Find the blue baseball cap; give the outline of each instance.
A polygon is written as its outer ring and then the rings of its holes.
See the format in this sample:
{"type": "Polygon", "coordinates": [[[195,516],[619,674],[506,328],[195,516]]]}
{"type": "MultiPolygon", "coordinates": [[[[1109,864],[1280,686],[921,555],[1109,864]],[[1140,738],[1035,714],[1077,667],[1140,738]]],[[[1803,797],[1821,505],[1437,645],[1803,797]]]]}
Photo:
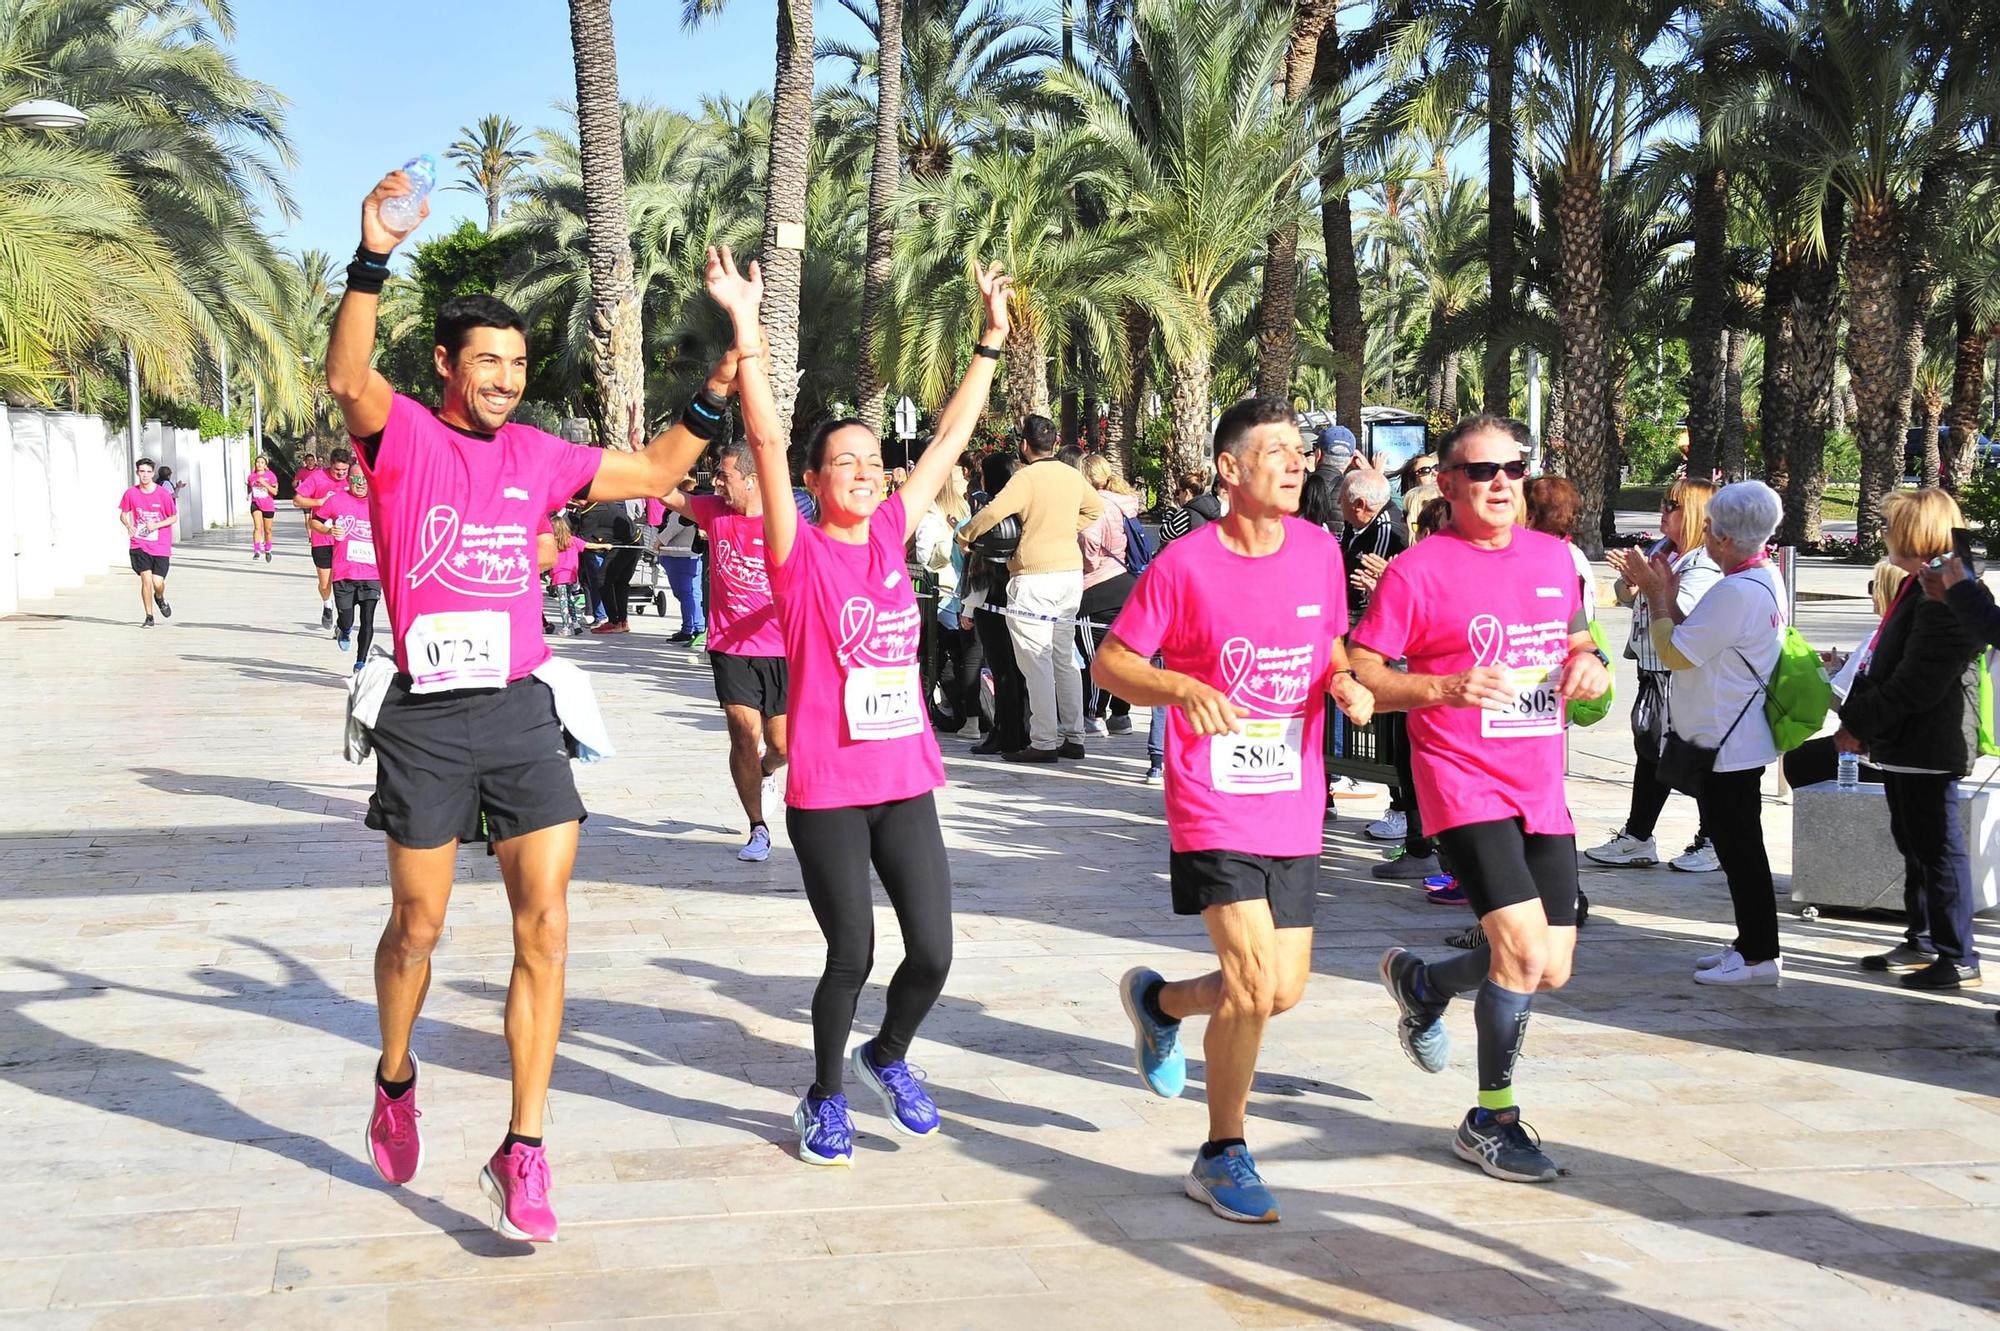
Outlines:
{"type": "Polygon", "coordinates": [[[1344,426],[1334,425],[1321,430],[1318,436],[1318,446],[1321,452],[1331,457],[1338,456],[1343,458],[1351,456],[1356,452],[1356,441],[1353,432],[1344,426]]]}

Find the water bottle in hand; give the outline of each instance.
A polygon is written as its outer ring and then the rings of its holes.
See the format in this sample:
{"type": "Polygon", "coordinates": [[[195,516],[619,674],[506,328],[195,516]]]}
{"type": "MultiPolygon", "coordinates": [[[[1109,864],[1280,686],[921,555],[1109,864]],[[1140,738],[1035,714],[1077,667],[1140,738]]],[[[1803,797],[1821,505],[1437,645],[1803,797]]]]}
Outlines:
{"type": "Polygon", "coordinates": [[[1857,753],[1849,752],[1842,752],[1838,755],[1837,776],[1837,787],[1842,790],[1853,790],[1859,787],[1859,757],[1857,753]]]}
{"type": "Polygon", "coordinates": [[[417,224],[426,197],[433,187],[436,176],[435,162],[429,154],[422,154],[406,162],[401,168],[412,182],[413,191],[406,195],[394,196],[383,200],[379,207],[379,215],[383,223],[396,233],[407,233],[417,224]]]}

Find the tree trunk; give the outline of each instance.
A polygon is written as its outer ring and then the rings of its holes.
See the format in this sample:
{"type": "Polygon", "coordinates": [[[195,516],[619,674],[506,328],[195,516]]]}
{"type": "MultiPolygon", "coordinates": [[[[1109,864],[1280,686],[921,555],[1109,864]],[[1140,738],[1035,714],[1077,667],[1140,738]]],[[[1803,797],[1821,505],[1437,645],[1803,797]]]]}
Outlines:
{"type": "Polygon", "coordinates": [[[1942,459],[1939,437],[1945,399],[1936,393],[1924,393],[1922,399],[1921,427],[1924,431],[1925,444],[1922,461],[1921,482],[1924,487],[1935,488],[1941,483],[1942,459]]]}
{"type": "Polygon", "coordinates": [[[1728,234],[1727,172],[1719,166],[1704,163],[1695,167],[1692,212],[1694,247],[1690,273],[1688,422],[1690,442],[1688,476],[1705,478],[1711,474],[1720,450],[1723,427],[1723,388],[1728,352],[1728,330],[1726,326],[1728,234]]]}
{"type": "Polygon", "coordinates": [[[1568,384],[1558,355],[1549,365],[1549,385],[1545,410],[1543,469],[1551,475],[1568,476],[1570,471],[1567,410],[1568,384]]]}
{"type": "Polygon", "coordinates": [[[1896,241],[1896,216],[1893,204],[1881,203],[1856,212],[1848,270],[1850,298],[1847,359],[1856,398],[1856,428],[1862,463],[1857,535],[1864,548],[1881,536],[1884,503],[1901,481],[1905,440],[1898,418],[1907,419],[1907,400],[1898,411],[1896,388],[1903,335],[1900,259],[1896,241]]]}
{"type": "Polygon", "coordinates": [[[1616,501],[1621,488],[1628,423],[1628,406],[1623,388],[1630,371],[1630,356],[1620,341],[1613,341],[1607,385],[1606,416],[1608,428],[1599,533],[1602,542],[1608,545],[1616,539],[1616,501]]]}
{"type": "Polygon", "coordinates": [[[1174,359],[1169,370],[1170,406],[1173,430],[1171,455],[1166,459],[1167,492],[1172,493],[1183,481],[1190,481],[1207,473],[1212,461],[1209,437],[1211,414],[1210,389],[1212,366],[1210,353],[1202,351],[1174,359]]]}
{"type": "Polygon", "coordinates": [[[1039,334],[1026,319],[1018,319],[1011,324],[1005,346],[1005,392],[1011,417],[1010,426],[1019,427],[1028,415],[1049,416],[1050,393],[1045,354],[1039,334]]]}
{"type": "Polygon", "coordinates": [[[501,222],[503,202],[501,192],[496,188],[487,192],[486,199],[488,212],[487,233],[490,236],[496,232],[501,222]]]}
{"type": "MultiPolygon", "coordinates": [[[[1328,340],[1335,359],[1335,419],[1361,437],[1362,384],[1366,334],[1345,161],[1344,130],[1337,126],[1323,145],[1321,155],[1321,217],[1328,289],[1328,340]]],[[[1349,67],[1336,29],[1330,27],[1321,35],[1313,85],[1330,93],[1346,79],[1349,67]]]]}
{"type": "Polygon", "coordinates": [[[1832,417],[1833,388],[1838,359],[1841,241],[1845,209],[1839,196],[1830,196],[1823,208],[1821,223],[1828,247],[1824,254],[1804,253],[1798,264],[1790,319],[1793,365],[1789,414],[1793,422],[1789,437],[1784,531],[1791,545],[1813,544],[1820,539],[1825,477],[1825,450],[1832,417]]]}
{"type": "Polygon", "coordinates": [[[863,279],[855,391],[858,416],[879,430],[885,416],[887,390],[876,345],[881,338],[882,300],[890,279],[895,231],[892,209],[901,178],[901,106],[903,71],[903,0],[878,0],[879,23],[877,123],[868,197],[867,242],[863,279]]]}
{"type": "MultiPolygon", "coordinates": [[[[1289,400],[1292,375],[1298,356],[1297,297],[1299,280],[1298,223],[1288,215],[1296,210],[1287,206],[1288,219],[1267,239],[1257,330],[1258,353],[1257,394],[1289,400]]],[[[1280,93],[1287,102],[1297,103],[1309,90],[1321,40],[1333,15],[1335,0],[1293,0],[1293,24],[1280,93]]],[[[1279,192],[1281,201],[1296,204],[1299,184],[1297,175],[1288,177],[1279,192]]]]}
{"type": "Polygon", "coordinates": [[[1722,432],[1720,441],[1719,464],[1723,481],[1728,483],[1744,479],[1746,475],[1747,428],[1743,400],[1743,373],[1749,345],[1749,333],[1743,329],[1728,329],[1727,334],[1727,351],[1723,398],[1722,432]]]}
{"type": "Polygon", "coordinates": [[[778,0],[776,58],[766,204],[760,268],[765,286],[763,320],[769,347],[768,363],[779,427],[789,437],[798,390],[804,228],[806,217],[807,169],[811,143],[811,90],[813,70],[812,7],[808,0],[778,0]]]}
{"type": "Polygon", "coordinates": [[[1562,354],[1567,392],[1565,412],[1569,474],[1579,492],[1578,541],[1591,558],[1601,554],[1600,526],[1610,435],[1607,407],[1609,399],[1609,314],[1606,297],[1601,182],[1594,170],[1570,172],[1563,178],[1559,201],[1560,266],[1555,303],[1562,339],[1562,354]]]}
{"type": "Polygon", "coordinates": [[[1758,416],[1759,438],[1764,481],[1784,493],[1791,455],[1791,438],[1796,425],[1793,414],[1796,359],[1793,335],[1793,298],[1798,278],[1796,249],[1782,244],[1773,248],[1766,275],[1762,314],[1763,370],[1758,416]]]}
{"type": "Polygon", "coordinates": [[[1126,480],[1136,480],[1138,452],[1144,433],[1144,406],[1148,385],[1148,353],[1152,332],[1151,317],[1137,305],[1127,305],[1123,319],[1126,343],[1127,385],[1109,421],[1107,448],[1113,465],[1126,480]]]}
{"type": "Polygon", "coordinates": [[[1486,33],[1488,208],[1489,319],[1483,366],[1482,410],[1506,416],[1511,409],[1511,330],[1515,315],[1514,292],[1516,273],[1515,235],[1514,42],[1503,30],[1505,0],[1483,0],[1488,14],[1486,33]]]}
{"type": "Polygon", "coordinates": [[[591,349],[598,442],[612,448],[630,448],[629,433],[645,431],[641,308],[636,290],[626,208],[621,109],[610,0],[570,0],[569,10],[577,91],[578,136],[583,180],[591,295],[587,337],[591,349]]]}
{"type": "Polygon", "coordinates": [[[1989,331],[1979,322],[1971,293],[1961,284],[1955,294],[1955,358],[1951,404],[1946,418],[1951,429],[1951,459],[1943,482],[1955,495],[1969,480],[1976,464],[1979,415],[1989,331]]]}

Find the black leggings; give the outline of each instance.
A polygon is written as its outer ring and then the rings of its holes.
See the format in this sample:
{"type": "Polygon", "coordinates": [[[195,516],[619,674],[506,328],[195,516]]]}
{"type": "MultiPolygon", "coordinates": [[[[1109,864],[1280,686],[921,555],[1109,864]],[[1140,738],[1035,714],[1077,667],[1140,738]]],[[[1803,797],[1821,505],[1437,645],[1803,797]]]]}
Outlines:
{"type": "Polygon", "coordinates": [[[881,878],[901,930],[906,955],[888,985],[886,1013],[875,1044],[878,1065],[904,1058],[919,1026],[942,991],[952,960],[951,876],[931,792],[904,800],[867,806],[824,809],[786,809],[786,827],[800,862],[807,898],[828,945],[827,961],[812,1001],[817,1096],[841,1092],[846,1048],[859,995],[874,963],[874,921],[869,869],[871,862],[881,878]]]}
{"type": "MultiPolygon", "coordinates": [[[[973,614],[986,668],[992,673],[995,688],[993,741],[1003,752],[1024,749],[1029,745],[1027,695],[1025,677],[1017,664],[1006,617],[980,610],[973,614]]],[[[996,592],[989,597],[989,605],[1004,606],[1004,597],[996,592]]]]}
{"type": "Polygon", "coordinates": [[[612,623],[626,623],[629,617],[630,589],[639,558],[639,551],[631,548],[620,548],[605,552],[605,561],[602,573],[601,593],[606,617],[612,623]]]}
{"type": "Polygon", "coordinates": [[[1098,647],[1127,600],[1135,584],[1135,578],[1129,573],[1122,573],[1084,590],[1077,616],[1084,621],[1076,630],[1076,641],[1085,663],[1081,672],[1086,714],[1096,716],[1130,716],[1130,702],[1097,687],[1090,673],[1090,666],[1098,647]]]}
{"type": "Polygon", "coordinates": [[[1733,905],[1737,931],[1733,946],[1749,965],[1771,960],[1781,955],[1774,884],[1761,825],[1763,767],[1723,773],[1711,772],[1704,777],[1698,802],[1702,821],[1726,876],[1733,905]]]}
{"type": "MultiPolygon", "coordinates": [[[[987,726],[981,712],[980,674],[983,657],[980,639],[972,627],[948,628],[939,623],[935,628],[937,681],[949,712],[932,711],[933,728],[948,733],[958,733],[970,722],[982,734],[987,726]]],[[[973,612],[965,611],[964,616],[969,623],[973,612]]]]}
{"type": "Polygon", "coordinates": [[[372,642],[378,598],[358,599],[340,594],[340,588],[336,584],[337,629],[340,636],[348,636],[350,629],[354,630],[357,663],[366,660],[372,642]]]}

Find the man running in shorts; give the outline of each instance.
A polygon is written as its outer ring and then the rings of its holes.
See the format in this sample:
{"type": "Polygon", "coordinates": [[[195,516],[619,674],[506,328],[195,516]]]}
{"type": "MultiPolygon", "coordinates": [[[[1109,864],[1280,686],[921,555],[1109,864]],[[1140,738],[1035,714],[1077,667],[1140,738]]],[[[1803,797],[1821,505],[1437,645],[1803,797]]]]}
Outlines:
{"type": "MultiPolygon", "coordinates": [[[[302,478],[295,487],[294,505],[307,512],[308,518],[332,495],[345,489],[352,460],[352,453],[346,447],[336,447],[329,453],[327,469],[314,471],[302,478]]],[[[309,546],[322,605],[321,628],[331,628],[335,613],[332,595],[334,538],[330,531],[314,528],[309,520],[309,546]]]]}
{"type": "Polygon", "coordinates": [[[504,1020],[514,1092],[508,1133],[480,1174],[498,1232],[509,1238],[551,1242],[557,1229],[541,1132],[562,1015],[567,929],[566,894],[584,811],[570,771],[552,690],[533,673],[551,658],[542,631],[537,534],[545,516],[577,494],[608,501],[671,491],[719,428],[723,414],[713,390],[694,401],[679,423],[636,453],[581,447],[508,419],[522,396],[529,364],[523,317],[490,296],[453,297],[439,308],[434,353],[443,406],[435,413],[395,391],[371,365],[379,303],[390,253],[410,232],[391,230],[379,215],[382,199],[412,192],[400,170],[384,178],[362,202],[362,238],[330,336],[326,377],[370,478],[373,541],[391,626],[396,667],[371,734],[379,761],[366,823],[386,834],[392,910],[376,952],[375,974],[382,1045],[365,1145],[372,1165],[389,1183],[407,1183],[422,1164],[411,1034],[431,979],[430,957],[442,931],[460,841],[485,838],[498,862],[514,918],[515,957],[504,1020]]]}
{"type": "Polygon", "coordinates": [[[276,474],[270,470],[266,457],[260,454],[256,458],[252,471],[246,479],[246,487],[251,504],[253,528],[253,563],[260,555],[268,564],[272,557],[272,543],[278,482],[276,474]]]}
{"type": "Polygon", "coordinates": [[[1578,883],[1574,833],[1564,789],[1565,704],[1602,695],[1610,683],[1606,663],[1588,632],[1574,563],[1563,541],[1515,524],[1523,482],[1525,429],[1507,419],[1474,415],[1455,426],[1440,444],[1438,480],[1450,507],[1450,525],[1389,563],[1351,644],[1356,671],[1383,707],[1406,712],[1418,806],[1426,832],[1436,836],[1483,925],[1486,944],[1430,965],[1400,947],[1385,952],[1380,977],[1400,1007],[1399,1040],[1408,1058],[1429,1073],[1444,1070],[1450,1046],[1441,1017],[1452,997],[1474,993],[1479,1099],[1457,1128],[1453,1151],[1497,1179],[1522,1182],[1553,1181],[1559,1170],[1521,1122],[1512,1080],[1536,991],[1559,989],[1570,976],[1576,936],[1578,883]],[[1407,659],[1407,673],[1390,666],[1407,659]]]}
{"type": "Polygon", "coordinates": [[[308,516],[308,527],[315,533],[330,534],[334,537],[332,575],[337,618],[333,631],[337,646],[343,651],[355,648],[354,671],[360,671],[366,662],[373,637],[376,606],[382,595],[368,503],[367,473],[357,468],[350,472],[347,488],[328,496],[319,508],[308,516]]]}
{"type": "Polygon", "coordinates": [[[1216,464],[1229,498],[1227,515],[1165,546],[1139,579],[1092,664],[1096,683],[1119,696],[1169,713],[1165,787],[1173,910],[1202,917],[1221,968],[1194,979],[1169,982],[1148,967],[1133,968],[1120,981],[1121,998],[1135,1029],[1135,1063],[1145,1085],[1161,1097],[1178,1097],[1186,1079],[1179,1024],[1204,1015],[1209,1133],[1184,1181],[1184,1191],[1227,1220],[1277,1222],[1281,1213],[1245,1142],[1245,1115],[1264,1029],[1270,1018],[1300,1001],[1309,975],[1324,807],[1323,735],[1329,691],[1353,723],[1366,724],[1374,704],[1346,661],[1347,597],[1338,540],[1324,529],[1295,517],[1307,470],[1303,443],[1289,402],[1261,397],[1238,402],[1222,414],[1215,433],[1216,464]]]}
{"type": "Polygon", "coordinates": [[[730,774],[750,824],[749,839],[737,854],[740,861],[767,861],[771,844],[765,806],[779,797],[777,774],[786,762],[787,670],[783,639],[766,566],[761,494],[749,443],[733,440],[723,446],[717,460],[714,495],[691,494],[677,489],[664,496],[664,508],[692,520],[709,542],[712,579],[707,622],[707,646],[716,692],[730,736],[730,774]]]}
{"type": "Polygon", "coordinates": [[[179,519],[173,490],[155,483],[155,464],[151,458],[140,458],[135,465],[136,484],[126,490],[119,504],[120,523],[128,530],[131,566],[138,578],[144,619],[141,627],[153,627],[155,605],[161,617],[171,618],[172,611],[164,595],[170,561],[173,530],[179,519]]]}

